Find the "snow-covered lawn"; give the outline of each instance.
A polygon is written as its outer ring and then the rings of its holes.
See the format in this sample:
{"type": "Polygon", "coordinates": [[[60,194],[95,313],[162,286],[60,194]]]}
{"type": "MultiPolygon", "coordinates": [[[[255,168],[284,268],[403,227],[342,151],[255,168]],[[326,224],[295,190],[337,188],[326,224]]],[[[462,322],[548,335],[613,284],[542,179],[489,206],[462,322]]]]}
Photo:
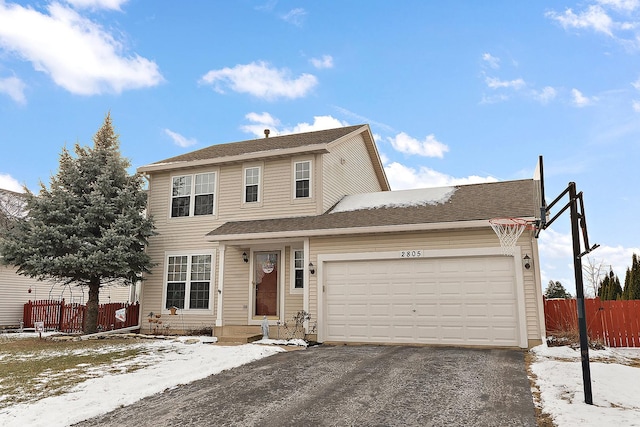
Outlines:
{"type": "Polygon", "coordinates": [[[566,346],[560,347],[549,347],[542,345],[531,349],[535,359],[530,368],[535,378],[535,382],[540,391],[541,409],[552,417],[556,426],[561,427],[586,426],[640,426],[640,348],[607,348],[603,350],[589,350],[593,405],[584,404],[584,397],[580,351],[566,346]]]}
{"type": "MultiPolygon", "coordinates": [[[[216,345],[209,343],[214,340],[210,337],[179,337],[174,340],[145,340],[137,344],[151,351],[144,351],[137,357],[126,363],[146,366],[132,372],[119,374],[112,370],[105,370],[101,376],[88,379],[78,384],[69,392],[61,395],[49,397],[30,403],[16,404],[0,410],[0,426],[7,427],[66,426],[110,411],[118,407],[128,405],[145,397],[179,385],[188,383],[286,350],[275,345],[250,344],[230,346],[216,345]]],[[[2,369],[0,359],[0,374],[2,369]]]]}
{"type": "MultiPolygon", "coordinates": [[[[136,363],[145,367],[128,373],[119,373],[115,370],[105,371],[104,375],[82,381],[67,393],[32,402],[13,405],[0,410],[0,423],[3,427],[16,426],[64,426],[108,412],[118,407],[130,404],[146,396],[226,370],[286,350],[274,344],[305,345],[303,341],[288,342],[268,340],[246,345],[226,346],[209,344],[211,337],[180,337],[174,340],[150,340],[139,343],[149,349],[129,363],[136,363]]],[[[620,426],[640,426],[640,349],[608,349],[590,352],[594,406],[584,404],[580,352],[567,347],[549,347],[542,345],[531,350],[533,357],[531,369],[540,392],[540,406],[543,412],[549,414],[558,427],[615,425],[620,426]]]]}

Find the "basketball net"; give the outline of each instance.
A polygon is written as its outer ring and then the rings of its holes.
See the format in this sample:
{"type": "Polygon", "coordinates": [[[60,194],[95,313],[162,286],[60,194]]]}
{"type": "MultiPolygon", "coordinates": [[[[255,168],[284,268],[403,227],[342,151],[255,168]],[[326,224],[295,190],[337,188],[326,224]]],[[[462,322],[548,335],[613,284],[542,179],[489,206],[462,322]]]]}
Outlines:
{"type": "Polygon", "coordinates": [[[502,249],[504,255],[514,255],[517,241],[526,228],[531,228],[531,224],[524,219],[516,218],[495,218],[489,220],[490,224],[492,228],[499,238],[502,249]]]}

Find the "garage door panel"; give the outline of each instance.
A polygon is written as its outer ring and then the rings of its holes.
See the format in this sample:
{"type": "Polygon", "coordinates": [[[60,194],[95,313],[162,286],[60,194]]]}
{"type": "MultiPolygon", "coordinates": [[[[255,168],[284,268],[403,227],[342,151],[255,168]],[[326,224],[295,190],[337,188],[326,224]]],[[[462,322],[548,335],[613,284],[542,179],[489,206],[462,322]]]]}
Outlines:
{"type": "Polygon", "coordinates": [[[505,257],[468,257],[460,258],[358,261],[340,262],[327,262],[324,301],[326,317],[325,340],[336,341],[512,346],[518,345],[518,323],[513,259],[505,257]]]}
{"type": "Polygon", "coordinates": [[[392,314],[392,306],[388,303],[370,303],[369,306],[369,312],[372,317],[381,316],[386,319],[392,314]]]}

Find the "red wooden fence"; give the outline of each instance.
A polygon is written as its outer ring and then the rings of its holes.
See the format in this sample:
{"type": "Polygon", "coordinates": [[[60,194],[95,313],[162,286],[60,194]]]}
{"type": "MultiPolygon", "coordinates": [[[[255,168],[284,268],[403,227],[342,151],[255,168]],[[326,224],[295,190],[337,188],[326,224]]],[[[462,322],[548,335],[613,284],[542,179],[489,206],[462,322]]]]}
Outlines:
{"type": "MultiPolygon", "coordinates": [[[[63,332],[83,332],[86,313],[86,306],[75,303],[73,304],[66,304],[64,299],[59,301],[53,300],[48,300],[30,301],[24,305],[23,314],[23,322],[25,328],[34,328],[34,322],[43,322],[46,329],[54,329],[63,332]]],[[[115,303],[99,305],[98,326],[99,330],[112,330],[138,325],[139,308],[139,304],[115,303]],[[115,311],[126,307],[126,322],[117,321],[115,317],[115,311]]]]}
{"type": "MultiPolygon", "coordinates": [[[[590,340],[600,340],[605,345],[611,347],[640,347],[640,300],[610,301],[601,301],[599,297],[592,299],[585,299],[585,313],[587,324],[587,332],[590,340]]],[[[578,331],[576,299],[544,299],[545,318],[547,335],[551,335],[555,332],[573,330],[578,331]]]]}

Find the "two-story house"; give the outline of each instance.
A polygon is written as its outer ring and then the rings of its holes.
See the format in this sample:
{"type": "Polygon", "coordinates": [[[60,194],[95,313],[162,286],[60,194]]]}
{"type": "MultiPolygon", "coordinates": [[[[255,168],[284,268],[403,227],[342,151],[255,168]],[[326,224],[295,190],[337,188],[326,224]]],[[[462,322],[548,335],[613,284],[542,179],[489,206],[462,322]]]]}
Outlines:
{"type": "Polygon", "coordinates": [[[505,257],[487,219],[499,216],[535,217],[535,180],[526,180],[433,189],[391,191],[368,124],[328,130],[220,144],[140,167],[149,180],[148,212],[154,217],[158,234],[150,239],[148,250],[156,266],[142,285],[142,313],[160,314],[173,330],[213,327],[216,336],[257,333],[266,317],[272,326],[289,319],[302,310],[311,314],[307,329],[321,342],[416,343],[528,347],[541,341],[543,317],[536,241],[530,232],[521,238],[514,256],[505,257]],[[523,268],[522,257],[533,259],[533,269],[523,268]]]}

